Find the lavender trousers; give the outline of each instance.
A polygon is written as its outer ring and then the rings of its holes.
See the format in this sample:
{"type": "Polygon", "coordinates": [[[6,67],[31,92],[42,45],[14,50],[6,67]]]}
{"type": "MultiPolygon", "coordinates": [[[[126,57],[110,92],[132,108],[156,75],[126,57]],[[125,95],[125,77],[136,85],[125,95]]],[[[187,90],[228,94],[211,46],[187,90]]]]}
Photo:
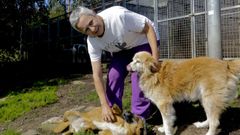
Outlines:
{"type": "MultiPolygon", "coordinates": [[[[124,89],[124,81],[127,75],[128,75],[127,66],[131,61],[135,53],[139,52],[140,51],[147,51],[151,53],[151,49],[149,44],[143,44],[145,45],[138,46],[133,48],[129,50],[123,50],[123,51],[112,54],[112,57],[108,72],[106,88],[107,99],[109,103],[110,107],[111,106],[115,103],[116,104],[121,108],[122,108],[122,100],[124,89]]],[[[139,86],[139,77],[137,73],[133,72],[131,75],[132,94],[131,101],[131,111],[134,115],[135,114],[144,118],[147,118],[150,114],[151,108],[150,108],[152,103],[151,103],[149,99],[145,98],[144,95],[139,86]]]]}

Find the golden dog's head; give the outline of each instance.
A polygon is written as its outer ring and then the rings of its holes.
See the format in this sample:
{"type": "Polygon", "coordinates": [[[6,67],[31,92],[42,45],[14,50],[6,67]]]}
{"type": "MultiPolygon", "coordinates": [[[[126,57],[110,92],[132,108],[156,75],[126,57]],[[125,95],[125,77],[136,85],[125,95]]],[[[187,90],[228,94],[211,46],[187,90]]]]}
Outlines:
{"type": "Polygon", "coordinates": [[[153,58],[149,52],[143,51],[141,52],[139,52],[135,54],[133,58],[131,63],[127,66],[128,71],[135,71],[139,73],[154,73],[158,71],[160,66],[159,67],[159,63],[153,58]]]}

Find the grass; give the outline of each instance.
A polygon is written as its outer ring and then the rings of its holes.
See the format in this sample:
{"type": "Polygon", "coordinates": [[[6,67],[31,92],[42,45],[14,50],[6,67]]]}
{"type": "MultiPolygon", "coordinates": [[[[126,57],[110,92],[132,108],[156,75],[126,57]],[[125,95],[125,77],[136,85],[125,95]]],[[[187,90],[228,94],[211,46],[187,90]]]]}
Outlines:
{"type": "Polygon", "coordinates": [[[92,91],[88,94],[89,95],[84,98],[87,102],[95,102],[99,100],[98,96],[96,91],[92,91]]]}
{"type": "Polygon", "coordinates": [[[64,80],[58,79],[60,80],[58,80],[38,81],[34,83],[32,88],[26,88],[21,90],[17,90],[21,92],[13,92],[6,96],[4,100],[0,101],[0,122],[2,123],[9,122],[17,118],[27,112],[28,112],[33,109],[39,107],[56,102],[58,98],[57,97],[56,92],[59,84],[64,83],[64,80]]]}
{"type": "Polygon", "coordinates": [[[123,101],[123,109],[125,110],[129,110],[131,107],[130,108],[131,104],[131,85],[130,84],[132,83],[125,83],[125,87],[124,92],[123,99],[122,103],[123,101]]]}
{"type": "Polygon", "coordinates": [[[2,135],[21,135],[21,134],[12,129],[8,129],[1,134],[2,135]]]}

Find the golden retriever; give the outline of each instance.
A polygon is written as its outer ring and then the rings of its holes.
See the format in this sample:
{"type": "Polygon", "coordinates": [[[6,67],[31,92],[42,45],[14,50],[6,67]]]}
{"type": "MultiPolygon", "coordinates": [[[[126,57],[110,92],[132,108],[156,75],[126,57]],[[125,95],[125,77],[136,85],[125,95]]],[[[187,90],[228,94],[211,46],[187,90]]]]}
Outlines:
{"type": "Polygon", "coordinates": [[[163,120],[163,127],[157,129],[161,132],[165,132],[166,135],[170,135],[174,134],[174,128],[173,128],[175,117],[175,111],[173,107],[173,102],[188,101],[195,101],[199,100],[204,108],[206,115],[207,119],[202,122],[195,122],[194,125],[198,128],[205,127],[209,127],[208,131],[206,135],[212,135],[216,134],[216,130],[219,124],[219,120],[220,116],[223,111],[227,106],[230,100],[237,97],[237,84],[239,80],[240,70],[240,60],[227,61],[206,57],[201,57],[185,60],[165,60],[161,63],[157,62],[153,58],[148,52],[139,52],[134,55],[132,62],[128,66],[128,70],[138,72],[140,76],[140,86],[142,90],[146,97],[150,99],[154,104],[156,104],[161,113],[163,120]]]}
{"type": "Polygon", "coordinates": [[[101,111],[102,111],[101,107],[96,107],[86,112],[72,111],[68,111],[64,113],[64,120],[61,122],[53,129],[54,133],[59,134],[59,133],[66,134],[70,134],[75,133],[81,131],[93,131],[97,130],[99,135],[140,135],[142,130],[143,130],[143,123],[142,119],[133,115],[131,116],[123,116],[121,109],[116,105],[112,106],[112,111],[114,115],[115,119],[115,121],[111,123],[112,122],[107,122],[103,121],[101,111]],[[128,119],[125,118],[128,117],[128,119]],[[68,129],[67,131],[65,130],[68,129]]]}

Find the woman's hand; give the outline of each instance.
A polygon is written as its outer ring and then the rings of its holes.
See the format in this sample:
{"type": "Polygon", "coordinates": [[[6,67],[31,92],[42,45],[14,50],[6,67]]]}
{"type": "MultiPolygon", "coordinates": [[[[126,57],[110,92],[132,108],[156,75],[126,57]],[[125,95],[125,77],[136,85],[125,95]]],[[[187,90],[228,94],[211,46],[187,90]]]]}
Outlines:
{"type": "Polygon", "coordinates": [[[105,104],[107,105],[102,105],[102,117],[104,121],[109,122],[115,122],[116,120],[115,116],[114,116],[112,111],[110,107],[108,106],[110,105],[105,104]]]}

